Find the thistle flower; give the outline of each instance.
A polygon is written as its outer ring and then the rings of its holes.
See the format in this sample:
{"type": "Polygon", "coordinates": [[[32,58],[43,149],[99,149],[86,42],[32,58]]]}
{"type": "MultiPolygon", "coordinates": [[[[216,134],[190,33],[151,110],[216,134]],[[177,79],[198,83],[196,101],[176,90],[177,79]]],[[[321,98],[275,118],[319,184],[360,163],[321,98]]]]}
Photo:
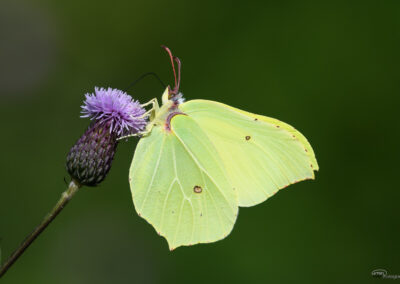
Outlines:
{"type": "Polygon", "coordinates": [[[141,117],[145,112],[138,101],[134,101],[131,96],[120,90],[109,88],[107,89],[95,87],[95,94],[86,94],[86,99],[82,108],[82,117],[88,117],[92,120],[98,120],[104,122],[111,121],[110,132],[114,132],[119,136],[127,135],[135,133],[143,129],[146,124],[146,120],[141,117]]]}
{"type": "Polygon", "coordinates": [[[136,133],[144,129],[147,123],[146,118],[142,117],[145,112],[138,101],[134,101],[131,96],[120,90],[114,89],[95,88],[95,94],[86,94],[86,99],[82,108],[82,117],[88,117],[93,121],[87,130],[71,149],[67,157],[66,167],[71,177],[80,183],[81,185],[94,186],[103,181],[110,169],[112,162],[118,143],[118,138],[122,136],[136,133]]]}

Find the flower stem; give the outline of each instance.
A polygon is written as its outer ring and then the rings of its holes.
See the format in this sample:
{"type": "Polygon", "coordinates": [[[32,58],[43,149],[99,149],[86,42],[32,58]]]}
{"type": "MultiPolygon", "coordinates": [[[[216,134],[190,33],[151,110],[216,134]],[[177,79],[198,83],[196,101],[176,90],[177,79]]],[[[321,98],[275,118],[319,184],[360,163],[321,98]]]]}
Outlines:
{"type": "Polygon", "coordinates": [[[31,234],[24,240],[18,248],[0,268],[0,279],[15,262],[33,242],[46,228],[55,218],[78,190],[81,186],[76,180],[72,180],[69,185],[67,190],[63,193],[60,199],[57,203],[53,209],[43,220],[39,226],[35,228],[31,234]]]}

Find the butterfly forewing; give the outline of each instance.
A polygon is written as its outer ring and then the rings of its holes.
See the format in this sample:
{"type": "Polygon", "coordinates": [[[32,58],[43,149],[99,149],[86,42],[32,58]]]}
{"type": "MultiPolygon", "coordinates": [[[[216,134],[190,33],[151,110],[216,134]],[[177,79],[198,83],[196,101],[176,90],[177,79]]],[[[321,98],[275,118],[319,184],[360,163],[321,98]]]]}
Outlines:
{"type": "Polygon", "coordinates": [[[202,100],[193,100],[181,105],[180,109],[193,119],[212,142],[223,162],[231,184],[237,191],[240,206],[252,206],[264,201],[279,190],[290,184],[306,179],[314,179],[314,170],[318,167],[312,150],[304,136],[290,126],[273,119],[245,112],[217,102],[202,100]]]}

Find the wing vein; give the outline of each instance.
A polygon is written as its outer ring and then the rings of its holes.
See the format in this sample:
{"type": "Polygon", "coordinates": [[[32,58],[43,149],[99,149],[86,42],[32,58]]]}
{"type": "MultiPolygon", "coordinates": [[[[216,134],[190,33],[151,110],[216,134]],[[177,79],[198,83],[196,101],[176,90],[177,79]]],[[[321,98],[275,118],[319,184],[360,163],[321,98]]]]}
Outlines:
{"type": "MultiPolygon", "coordinates": [[[[218,190],[224,198],[227,204],[229,204],[229,202],[227,198],[223,192],[214,180],[210,175],[200,164],[192,152],[188,149],[186,145],[181,139],[177,134],[176,136],[183,146],[184,148],[194,161],[199,170],[205,173],[214,184],[218,190]]],[[[232,207],[231,209],[233,209],[232,207]]]]}
{"type": "Polygon", "coordinates": [[[148,187],[146,191],[145,197],[143,201],[142,205],[140,209],[140,211],[142,211],[146,201],[149,193],[154,181],[154,178],[156,174],[157,173],[161,158],[164,147],[165,141],[165,136],[163,137],[162,146],[161,144],[159,155],[156,164],[156,166],[153,173],[152,178],[148,187]]]}
{"type": "Polygon", "coordinates": [[[183,208],[184,203],[186,199],[184,198],[183,197],[182,202],[180,208],[179,216],[178,218],[178,222],[174,237],[173,242],[173,244],[175,244],[176,238],[180,228],[181,220],[181,219],[183,208]]]}
{"type": "Polygon", "coordinates": [[[270,157],[270,158],[273,162],[275,164],[280,168],[281,172],[285,177],[287,180],[289,185],[291,183],[290,180],[285,173],[284,169],[281,164],[281,163],[277,161],[270,155],[259,145],[258,144],[258,143],[253,142],[253,144],[259,148],[266,156],[270,157]]]}
{"type": "MultiPolygon", "coordinates": [[[[284,160],[286,159],[288,162],[287,164],[289,165],[293,172],[294,173],[299,176],[302,176],[298,171],[295,166],[291,165],[296,163],[293,161],[295,161],[295,160],[288,155],[285,155],[281,150],[282,146],[284,146],[279,140],[275,139],[274,140],[276,141],[271,140],[272,143],[270,144],[270,147],[274,148],[276,153],[284,160]],[[281,147],[277,146],[273,146],[271,144],[274,144],[282,145],[281,147]]],[[[260,148],[262,147],[260,146],[259,146],[260,148]]],[[[298,162],[300,161],[296,160],[298,162]]],[[[288,183],[291,184],[291,182],[288,183]]]]}
{"type": "Polygon", "coordinates": [[[174,168],[175,176],[182,193],[184,197],[189,203],[191,207],[192,213],[192,228],[191,241],[192,243],[194,233],[195,223],[194,208],[192,203],[190,199],[186,197],[185,192],[184,194],[183,188],[178,176],[177,170],[176,157],[175,146],[174,144],[172,148],[173,156],[174,168]]]}
{"type": "MultiPolygon", "coordinates": [[[[219,223],[220,223],[222,229],[223,225],[222,219],[215,201],[213,195],[212,195],[210,190],[207,189],[209,189],[203,175],[203,173],[201,173],[201,174],[204,184],[206,188],[206,194],[207,192],[210,196],[217,213],[219,223]]],[[[209,218],[209,216],[206,217],[209,218]]],[[[207,221],[208,223],[208,218],[207,221]]],[[[208,232],[209,234],[209,231],[208,232]]]]}
{"type": "Polygon", "coordinates": [[[169,195],[173,186],[176,181],[176,178],[174,178],[171,183],[168,189],[167,194],[165,198],[163,203],[163,207],[161,215],[160,230],[161,233],[163,231],[164,219],[165,213],[165,209],[169,195]]]}

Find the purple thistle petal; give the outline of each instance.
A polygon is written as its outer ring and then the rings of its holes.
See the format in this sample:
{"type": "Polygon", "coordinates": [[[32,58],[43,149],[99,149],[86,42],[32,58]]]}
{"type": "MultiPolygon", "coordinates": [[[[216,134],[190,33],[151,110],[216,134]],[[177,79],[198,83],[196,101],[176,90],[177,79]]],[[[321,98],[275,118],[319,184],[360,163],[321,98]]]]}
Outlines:
{"type": "Polygon", "coordinates": [[[88,117],[92,120],[94,119],[100,121],[101,123],[110,122],[110,132],[114,132],[119,136],[133,134],[143,130],[147,123],[147,118],[142,118],[142,116],[145,112],[145,109],[141,107],[140,103],[121,90],[109,88],[107,89],[95,87],[95,94],[86,94],[85,97],[84,105],[82,105],[82,117],[88,117]]]}

